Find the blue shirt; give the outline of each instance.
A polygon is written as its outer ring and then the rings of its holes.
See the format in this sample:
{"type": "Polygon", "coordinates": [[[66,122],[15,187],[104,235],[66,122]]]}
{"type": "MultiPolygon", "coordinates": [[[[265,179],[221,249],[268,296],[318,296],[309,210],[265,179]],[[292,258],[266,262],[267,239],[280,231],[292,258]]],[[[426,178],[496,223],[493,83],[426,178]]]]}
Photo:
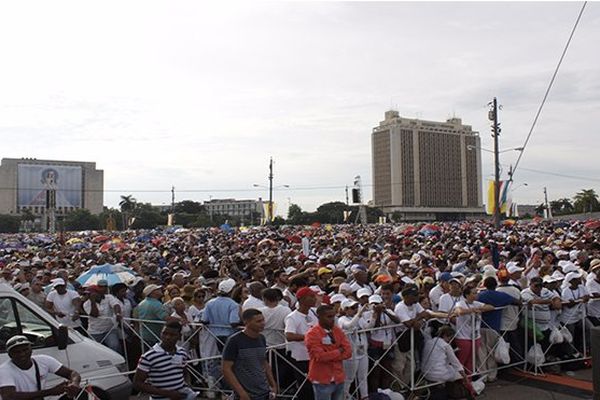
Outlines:
{"type": "MultiPolygon", "coordinates": [[[[484,290],[478,294],[478,301],[483,303],[492,305],[495,307],[503,307],[512,304],[515,300],[513,297],[505,293],[492,290],[484,290]]],[[[483,328],[489,328],[496,331],[500,331],[501,324],[502,310],[493,310],[495,311],[484,312],[482,315],[482,319],[484,323],[483,328]]]]}
{"type": "Polygon", "coordinates": [[[240,311],[240,305],[230,298],[225,296],[219,296],[208,301],[204,309],[203,317],[203,321],[209,325],[209,330],[216,336],[229,336],[234,333],[234,329],[231,325],[240,323],[239,313],[240,311]]]}
{"type": "Polygon", "coordinates": [[[157,343],[160,339],[160,334],[168,314],[167,307],[158,299],[146,297],[134,310],[134,315],[141,320],[157,321],[156,323],[140,321],[141,329],[141,334],[142,338],[151,344],[157,343]]]}

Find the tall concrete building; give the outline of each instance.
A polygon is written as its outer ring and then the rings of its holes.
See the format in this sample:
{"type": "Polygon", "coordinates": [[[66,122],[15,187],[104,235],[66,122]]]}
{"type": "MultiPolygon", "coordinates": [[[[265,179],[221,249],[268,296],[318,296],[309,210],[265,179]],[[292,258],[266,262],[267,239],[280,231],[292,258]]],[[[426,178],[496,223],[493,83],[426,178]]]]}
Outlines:
{"type": "Polygon", "coordinates": [[[97,170],[94,162],[59,161],[53,160],[41,160],[30,158],[3,158],[0,164],[0,214],[8,214],[19,215],[26,209],[30,210],[35,216],[45,216],[47,201],[46,197],[47,189],[51,187],[55,190],[56,215],[60,216],[76,209],[84,208],[95,214],[101,213],[103,209],[103,170],[97,170]]]}
{"type": "Polygon", "coordinates": [[[387,213],[399,212],[404,220],[454,220],[483,215],[480,136],[468,125],[463,125],[460,118],[452,118],[444,122],[427,121],[400,117],[398,112],[394,110],[385,112],[385,118],[372,132],[373,203],[387,213]]]}

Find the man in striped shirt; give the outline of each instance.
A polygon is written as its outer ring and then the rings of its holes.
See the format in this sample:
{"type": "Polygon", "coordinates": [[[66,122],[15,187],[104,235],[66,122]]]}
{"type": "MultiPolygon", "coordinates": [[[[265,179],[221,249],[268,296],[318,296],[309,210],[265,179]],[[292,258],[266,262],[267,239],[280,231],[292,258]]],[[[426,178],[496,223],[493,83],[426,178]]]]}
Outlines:
{"type": "Polygon", "coordinates": [[[161,332],[161,341],[141,356],[133,381],[134,385],[138,390],[150,394],[150,400],[189,400],[196,399],[198,394],[193,391],[186,383],[186,364],[189,359],[187,352],[176,344],[180,338],[182,327],[179,322],[174,321],[166,323],[161,332]]]}

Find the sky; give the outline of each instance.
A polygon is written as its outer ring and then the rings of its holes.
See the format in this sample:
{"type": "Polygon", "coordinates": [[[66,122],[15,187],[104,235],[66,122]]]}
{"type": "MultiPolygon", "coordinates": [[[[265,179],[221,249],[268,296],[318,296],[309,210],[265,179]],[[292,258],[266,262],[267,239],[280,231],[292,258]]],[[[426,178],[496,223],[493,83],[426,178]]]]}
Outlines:
{"type": "MultiPolygon", "coordinates": [[[[481,133],[483,148],[492,148],[486,105],[495,95],[502,106],[500,147],[505,150],[522,145],[580,8],[581,2],[492,3],[488,2],[245,2],[149,1],[87,2],[58,0],[50,2],[0,2],[0,157],[93,161],[104,171],[105,205],[117,206],[120,195],[132,194],[138,201],[169,205],[173,185],[177,200],[205,201],[211,198],[267,198],[267,183],[269,157],[274,157],[274,194],[279,213],[285,215],[289,202],[310,211],[326,201],[345,201],[344,187],[360,174],[366,199],[371,199],[371,132],[391,107],[405,117],[442,121],[455,115],[481,133]]],[[[600,193],[600,163],[597,156],[598,112],[600,105],[600,51],[600,3],[589,3],[515,177],[514,201],[523,204],[540,204],[545,186],[551,199],[573,196],[580,189],[594,188],[600,193]]],[[[493,173],[492,154],[483,152],[483,176],[488,179],[493,173]]],[[[504,174],[519,153],[510,151],[500,154],[504,174]]]]}

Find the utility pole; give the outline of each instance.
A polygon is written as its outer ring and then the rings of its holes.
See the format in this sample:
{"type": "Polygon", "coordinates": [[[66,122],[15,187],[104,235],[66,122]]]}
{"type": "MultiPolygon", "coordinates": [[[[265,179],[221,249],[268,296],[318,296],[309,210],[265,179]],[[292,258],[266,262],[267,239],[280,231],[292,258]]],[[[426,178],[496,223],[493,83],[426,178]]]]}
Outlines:
{"type": "Polygon", "coordinates": [[[175,205],[175,188],[176,187],[172,186],[171,193],[171,212],[174,213],[175,205]]]}
{"type": "Polygon", "coordinates": [[[544,191],[545,205],[547,213],[547,217],[548,219],[552,219],[553,218],[552,214],[551,209],[549,206],[548,198],[547,193],[547,189],[548,188],[544,187],[544,191]]]}
{"type": "Polygon", "coordinates": [[[270,224],[272,222],[273,214],[273,161],[271,156],[269,166],[269,198],[267,218],[266,224],[270,224]]]}
{"type": "Polygon", "coordinates": [[[488,115],[489,119],[493,122],[492,129],[494,141],[494,159],[495,171],[494,194],[494,200],[495,204],[494,211],[494,225],[495,229],[499,229],[501,216],[500,213],[500,169],[498,135],[499,137],[500,131],[498,121],[498,109],[496,96],[493,98],[492,107],[488,115]]]}
{"type": "Polygon", "coordinates": [[[348,185],[347,184],[345,188],[346,202],[347,207],[349,204],[349,198],[348,189],[348,185]]]}

